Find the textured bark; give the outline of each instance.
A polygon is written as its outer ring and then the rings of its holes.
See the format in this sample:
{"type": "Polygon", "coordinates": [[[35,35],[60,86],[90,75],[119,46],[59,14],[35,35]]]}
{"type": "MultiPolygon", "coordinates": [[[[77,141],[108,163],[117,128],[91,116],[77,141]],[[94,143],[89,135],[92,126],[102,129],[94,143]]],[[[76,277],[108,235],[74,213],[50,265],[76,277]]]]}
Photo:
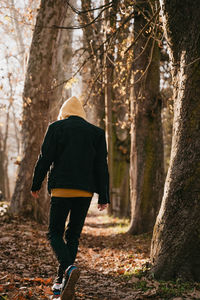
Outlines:
{"type": "Polygon", "coordinates": [[[151,257],[153,264],[152,272],[154,273],[156,278],[167,280],[179,277],[188,280],[200,281],[200,195],[199,191],[200,183],[200,162],[199,158],[200,148],[200,61],[200,25],[199,21],[200,9],[200,2],[196,0],[192,1],[187,0],[183,2],[180,0],[172,1],[166,0],[161,2],[163,25],[168,43],[170,57],[172,69],[172,74],[174,93],[174,117],[172,146],[170,164],[165,185],[164,194],[160,211],[156,223],[152,240],[151,257]]]}
{"type": "MultiPolygon", "coordinates": [[[[112,42],[104,44],[104,77],[105,99],[105,129],[107,142],[108,154],[108,161],[109,173],[110,177],[109,184],[110,198],[111,202],[108,210],[109,214],[115,214],[116,200],[115,193],[113,193],[114,183],[114,142],[114,138],[115,134],[113,125],[115,117],[114,118],[113,108],[114,92],[113,88],[114,76],[114,58],[115,46],[112,42]]],[[[111,31],[110,29],[115,30],[116,26],[116,18],[118,1],[115,1],[113,7],[105,11],[105,40],[109,38],[111,31]]],[[[108,4],[110,2],[107,0],[105,0],[104,4],[108,4]]]]}
{"type": "MultiPolygon", "coordinates": [[[[132,119],[131,132],[130,176],[131,198],[131,221],[129,233],[134,234],[139,234],[152,231],[160,205],[162,196],[164,179],[163,146],[161,114],[161,103],[159,93],[159,51],[157,43],[153,38],[149,38],[149,27],[147,30],[139,39],[134,48],[133,77],[134,82],[131,93],[131,115],[132,119]]],[[[137,35],[146,24],[146,20],[141,13],[136,12],[134,22],[134,34],[137,35]]],[[[148,3],[142,3],[138,1],[137,6],[146,14],[152,13],[148,3]]]]}
{"type": "Polygon", "coordinates": [[[128,148],[127,141],[128,143],[128,138],[125,139],[127,140],[119,141],[121,140],[117,137],[116,130],[115,126],[114,128],[112,137],[113,149],[113,167],[112,190],[112,209],[111,213],[113,216],[120,217],[129,217],[130,208],[129,201],[130,197],[129,188],[130,188],[129,183],[129,169],[130,165],[129,165],[127,148],[128,148]]]}
{"type": "MultiPolygon", "coordinates": [[[[87,102],[86,111],[88,120],[93,123],[101,127],[106,129],[108,149],[108,156],[110,179],[110,186],[111,204],[109,207],[109,213],[118,216],[127,216],[129,195],[128,176],[128,172],[129,166],[126,159],[127,155],[124,155],[120,149],[126,144],[124,137],[119,139],[119,135],[122,136],[121,131],[118,135],[119,130],[115,124],[118,120],[119,114],[119,109],[114,111],[113,101],[115,98],[115,94],[113,88],[114,80],[114,66],[112,62],[115,60],[114,55],[115,41],[112,45],[108,43],[104,46],[105,54],[103,58],[103,47],[97,53],[97,49],[103,42],[103,33],[102,23],[98,22],[83,29],[83,43],[84,49],[87,49],[87,54],[91,55],[95,54],[95,57],[87,63],[87,67],[82,71],[82,94],[87,102]],[[87,100],[89,96],[89,102],[87,100]]],[[[111,10],[106,10],[104,14],[106,21],[103,25],[115,29],[116,23],[116,13],[118,1],[115,1],[114,5],[111,10]]],[[[88,24],[94,17],[93,11],[88,13],[80,15],[82,23],[88,24]]],[[[85,0],[81,0],[82,10],[88,10],[92,8],[91,1],[85,0]]],[[[109,33],[104,31],[104,40],[109,37],[109,33]]],[[[106,4],[110,1],[101,2],[106,4]]]]}
{"type": "MultiPolygon", "coordinates": [[[[102,44],[103,40],[102,27],[101,29],[102,24],[101,22],[97,22],[83,29],[83,46],[86,51],[84,58],[89,56],[94,55],[93,59],[90,59],[87,63],[82,72],[82,96],[84,100],[86,113],[88,121],[104,129],[105,125],[103,119],[105,114],[104,91],[102,85],[103,79],[103,75],[102,71],[103,67],[103,53],[99,56],[99,52],[101,53],[103,49],[97,52],[97,48],[102,44]]],[[[87,24],[91,22],[94,18],[94,14],[92,11],[87,13],[79,15],[82,23],[87,24]]],[[[92,8],[91,0],[81,0],[81,6],[83,11],[88,10],[92,8]]]]}
{"type": "MultiPolygon", "coordinates": [[[[54,74],[56,74],[54,81],[55,84],[62,82],[65,79],[71,78],[73,72],[72,67],[72,59],[73,53],[72,49],[73,37],[73,30],[60,30],[57,36],[55,48],[54,55],[52,62],[52,67],[54,74]]],[[[56,118],[57,120],[58,113],[63,102],[71,96],[71,88],[65,88],[65,85],[59,85],[54,91],[53,96],[56,100],[56,106],[54,101],[50,101],[49,111],[50,117],[53,122],[56,118]]],[[[74,20],[74,15],[70,9],[68,9],[65,16],[62,20],[60,26],[66,27],[69,26],[73,26],[74,20]]],[[[70,3],[76,8],[76,0],[72,0],[70,3]]]]}
{"type": "Polygon", "coordinates": [[[22,158],[17,178],[15,190],[11,202],[11,212],[34,218],[40,222],[44,221],[47,217],[48,209],[47,193],[44,187],[41,191],[39,200],[33,199],[30,194],[33,170],[39,151],[40,146],[50,118],[49,109],[57,100],[54,96],[54,90],[50,91],[54,85],[56,77],[55,71],[53,68],[56,49],[59,30],[55,29],[45,28],[54,25],[61,25],[66,15],[67,6],[64,0],[42,0],[37,17],[35,30],[33,36],[30,52],[28,67],[26,74],[23,97],[24,103],[23,111],[22,136],[22,158]]]}
{"type": "MultiPolygon", "coordinates": [[[[130,57],[126,56],[122,58],[121,54],[125,47],[125,42],[127,38],[130,34],[129,28],[129,24],[126,25],[117,37],[115,44],[115,52],[117,52],[115,60],[115,64],[113,80],[113,94],[112,109],[113,127],[112,134],[113,154],[113,158],[112,201],[112,215],[119,217],[130,217],[130,188],[129,184],[130,152],[129,153],[130,145],[130,136],[129,132],[130,130],[128,121],[129,109],[129,101],[130,88],[126,84],[128,79],[129,69],[129,58],[130,57]]],[[[123,21],[124,15],[120,13],[120,9],[118,7],[118,22],[120,17],[123,21]]],[[[120,3],[117,5],[120,6],[120,3]]]]}
{"type": "Polygon", "coordinates": [[[0,192],[2,193],[3,197],[4,198],[5,198],[6,192],[6,183],[5,179],[6,177],[4,164],[5,162],[5,156],[3,144],[3,135],[1,131],[1,127],[0,130],[0,192]]]}
{"type": "MultiPolygon", "coordinates": [[[[0,130],[0,172],[1,176],[0,183],[0,190],[1,190],[3,194],[4,200],[9,201],[10,201],[10,189],[9,185],[8,166],[8,154],[7,156],[8,148],[8,139],[9,135],[10,119],[10,112],[12,105],[12,101],[10,101],[7,111],[5,119],[5,126],[4,135],[0,130]]],[[[12,89],[11,91],[11,95],[10,96],[12,100],[12,89]]],[[[8,76],[9,80],[10,83],[10,76],[8,76]]]]}
{"type": "Polygon", "coordinates": [[[3,156],[4,174],[5,192],[4,194],[6,201],[10,201],[10,188],[9,184],[8,167],[8,153],[7,155],[8,147],[8,141],[7,143],[8,137],[9,128],[10,116],[10,104],[9,106],[6,119],[6,129],[3,144],[4,144],[3,151],[3,156]]]}

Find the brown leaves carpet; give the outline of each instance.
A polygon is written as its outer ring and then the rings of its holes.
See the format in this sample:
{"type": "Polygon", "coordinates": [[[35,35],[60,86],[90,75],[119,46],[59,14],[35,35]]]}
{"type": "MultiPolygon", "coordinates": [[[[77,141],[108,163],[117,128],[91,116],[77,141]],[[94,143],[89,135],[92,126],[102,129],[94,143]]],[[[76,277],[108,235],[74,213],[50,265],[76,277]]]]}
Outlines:
{"type": "MultiPolygon", "coordinates": [[[[76,290],[76,300],[86,299],[99,300],[111,300],[154,299],[200,299],[200,293],[198,287],[189,287],[191,298],[181,298],[182,293],[177,288],[164,285],[165,290],[162,289],[162,284],[144,277],[138,276],[141,270],[149,260],[149,254],[151,235],[131,236],[126,233],[128,224],[127,221],[111,218],[102,213],[96,212],[94,204],[88,215],[80,241],[77,263],[80,267],[81,271],[81,276],[78,282],[76,290]]],[[[34,222],[7,216],[0,217],[1,230],[0,235],[1,254],[0,267],[0,300],[18,300],[31,299],[29,300],[51,299],[52,295],[51,288],[54,277],[56,273],[56,260],[53,254],[46,237],[47,226],[41,225],[34,222]]]]}

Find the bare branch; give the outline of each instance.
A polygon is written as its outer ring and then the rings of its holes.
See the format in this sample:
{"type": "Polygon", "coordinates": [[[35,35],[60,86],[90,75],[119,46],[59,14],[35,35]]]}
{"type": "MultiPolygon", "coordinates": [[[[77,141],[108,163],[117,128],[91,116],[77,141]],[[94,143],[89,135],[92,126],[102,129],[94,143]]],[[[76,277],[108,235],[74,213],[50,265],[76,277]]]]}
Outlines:
{"type": "Polygon", "coordinates": [[[148,22],[146,24],[139,33],[136,38],[130,46],[126,49],[125,54],[132,48],[142,34],[146,29],[148,26],[152,21],[156,16],[157,18],[157,14],[158,15],[160,11],[160,7],[159,7],[148,22]]]}
{"type": "Polygon", "coordinates": [[[22,20],[17,20],[16,18],[9,16],[10,19],[14,20],[19,23],[20,22],[24,24],[25,25],[32,26],[35,28],[39,28],[54,29],[61,29],[70,30],[83,29],[97,22],[103,21],[106,19],[104,18],[100,18],[100,17],[105,10],[113,6],[111,5],[110,5],[101,10],[99,14],[93,20],[87,24],[81,24],[77,26],[59,26],[55,25],[49,26],[44,26],[36,25],[35,23],[34,27],[33,24],[27,23],[26,21],[22,20]]]}
{"type": "Polygon", "coordinates": [[[104,5],[102,5],[96,8],[85,10],[80,11],[77,9],[72,5],[70,3],[68,0],[66,0],[67,3],[72,10],[73,11],[77,14],[79,15],[83,14],[97,10],[102,9],[100,8],[109,7],[107,6],[111,7],[113,5],[113,1],[110,2],[104,5]]]}
{"type": "MultiPolygon", "coordinates": [[[[87,27],[91,25],[97,21],[104,11],[112,7],[112,5],[108,6],[107,6],[103,8],[97,16],[98,17],[96,17],[90,22],[86,24],[82,24],[79,26],[73,26],[75,27],[71,26],[73,27],[69,26],[65,27],[66,26],[59,26],[55,25],[51,26],[54,28],[61,29],[82,29],[87,27]]],[[[99,20],[101,21],[105,19],[106,18],[102,18],[102,19],[99,20]]]]}
{"type": "Polygon", "coordinates": [[[112,34],[108,36],[108,37],[89,57],[85,59],[85,60],[78,69],[69,79],[65,80],[52,88],[53,89],[54,89],[66,83],[72,79],[73,77],[77,75],[89,60],[95,57],[99,50],[103,49],[100,53],[99,55],[102,55],[104,52],[103,46],[115,35],[122,29],[127,22],[131,19],[134,14],[134,12],[132,12],[122,23],[112,34]]]}
{"type": "Polygon", "coordinates": [[[93,91],[95,87],[95,83],[98,82],[99,77],[102,75],[103,71],[102,69],[97,75],[96,77],[91,84],[91,87],[87,98],[84,104],[85,107],[90,99],[92,92],[93,91]]]}

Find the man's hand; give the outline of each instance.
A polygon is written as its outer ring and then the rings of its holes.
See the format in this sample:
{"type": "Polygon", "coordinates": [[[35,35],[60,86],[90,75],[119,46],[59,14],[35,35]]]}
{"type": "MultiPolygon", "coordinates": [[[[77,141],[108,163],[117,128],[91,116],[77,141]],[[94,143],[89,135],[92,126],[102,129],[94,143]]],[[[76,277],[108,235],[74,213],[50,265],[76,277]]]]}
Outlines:
{"type": "Polygon", "coordinates": [[[98,204],[98,207],[99,211],[102,211],[108,207],[108,204],[98,204]]]}
{"type": "Polygon", "coordinates": [[[39,198],[39,190],[37,191],[31,191],[31,195],[35,198],[39,198]]]}

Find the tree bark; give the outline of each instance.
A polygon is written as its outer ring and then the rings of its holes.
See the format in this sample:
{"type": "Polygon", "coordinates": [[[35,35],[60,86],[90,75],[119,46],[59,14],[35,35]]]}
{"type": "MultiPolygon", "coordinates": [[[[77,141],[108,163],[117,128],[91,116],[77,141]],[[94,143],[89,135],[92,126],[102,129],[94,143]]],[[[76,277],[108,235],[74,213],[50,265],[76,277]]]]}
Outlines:
{"type": "MultiPolygon", "coordinates": [[[[114,63],[115,66],[114,71],[113,81],[112,118],[112,125],[113,163],[112,193],[112,215],[123,218],[124,217],[130,217],[130,188],[129,184],[130,152],[130,139],[129,105],[130,88],[128,84],[126,84],[128,81],[130,67],[129,64],[129,56],[122,57],[122,53],[127,45],[126,46],[126,41],[130,35],[130,24],[127,24],[116,38],[115,45],[115,53],[117,53],[114,63]]],[[[118,9],[117,11],[118,21],[123,22],[124,14],[122,14],[119,8],[121,3],[118,3],[118,9]]]]}
{"type": "MultiPolygon", "coordinates": [[[[53,71],[56,75],[54,80],[55,84],[59,84],[61,82],[65,79],[71,78],[73,72],[72,67],[72,59],[73,53],[72,49],[73,37],[73,30],[59,30],[56,41],[54,56],[52,60],[52,67],[53,71]]],[[[55,101],[51,101],[49,109],[50,120],[54,121],[57,117],[61,106],[62,106],[63,102],[71,96],[71,88],[65,87],[65,85],[60,85],[54,90],[53,94],[54,99],[57,99],[55,107],[55,101]]],[[[62,21],[60,25],[64,27],[72,26],[74,22],[74,15],[71,10],[72,9],[67,9],[66,14],[62,21]]],[[[70,4],[76,7],[76,0],[71,0],[70,4]]]]}
{"type": "MultiPolygon", "coordinates": [[[[109,178],[110,178],[109,183],[110,196],[111,202],[108,210],[109,214],[114,214],[116,205],[116,200],[118,200],[113,192],[114,184],[114,142],[114,125],[113,127],[114,119],[113,108],[114,92],[113,88],[114,78],[114,59],[115,45],[111,40],[104,45],[104,76],[105,110],[105,128],[107,143],[108,152],[108,156],[109,178]]],[[[116,21],[118,1],[115,1],[113,7],[105,11],[105,26],[104,24],[105,30],[105,40],[109,38],[112,30],[116,30],[116,21]]],[[[110,2],[107,0],[105,0],[104,4],[108,4],[110,2]]]]}
{"type": "Polygon", "coordinates": [[[3,143],[3,157],[4,173],[5,191],[4,196],[6,200],[6,201],[10,201],[10,189],[9,184],[8,167],[8,153],[7,155],[8,149],[8,139],[9,131],[10,115],[10,111],[12,104],[11,100],[8,107],[8,110],[6,116],[6,123],[4,136],[3,143]]]}
{"type": "Polygon", "coordinates": [[[13,91],[12,90],[12,86],[10,85],[11,81],[10,75],[8,71],[8,79],[10,87],[10,98],[5,119],[5,128],[4,135],[1,131],[0,134],[1,141],[0,144],[0,153],[1,151],[0,158],[1,156],[0,161],[1,167],[0,167],[3,172],[1,174],[0,186],[0,190],[2,191],[4,199],[7,201],[10,201],[10,189],[9,185],[8,166],[8,160],[9,162],[8,155],[8,140],[9,136],[10,118],[10,111],[13,104],[12,102],[13,100],[12,96],[13,91]]]}
{"type": "Polygon", "coordinates": [[[1,130],[1,127],[0,129],[0,175],[1,173],[0,180],[0,192],[3,194],[0,194],[4,197],[2,197],[5,201],[6,197],[6,180],[5,163],[5,156],[4,147],[3,140],[4,142],[3,134],[1,130]]]}
{"type": "MultiPolygon", "coordinates": [[[[103,43],[102,24],[101,22],[97,22],[83,29],[83,45],[86,54],[83,59],[86,59],[86,55],[88,56],[95,55],[87,64],[82,71],[82,96],[84,100],[86,113],[88,121],[102,128],[105,128],[105,124],[103,120],[105,113],[104,92],[102,84],[103,80],[103,52],[100,56],[99,52],[102,52],[102,48],[97,54],[97,50],[102,43],[103,43]]],[[[90,12],[86,13],[80,15],[81,22],[84,24],[90,23],[94,18],[94,14],[91,10],[90,12]]],[[[81,7],[83,11],[92,9],[92,4],[91,0],[81,0],[81,7]]]]}
{"type": "MultiPolygon", "coordinates": [[[[160,85],[159,68],[160,58],[158,44],[150,34],[155,29],[148,27],[145,33],[142,34],[135,45],[133,51],[133,82],[131,94],[131,117],[132,121],[131,128],[131,142],[130,165],[131,209],[131,221],[129,233],[134,234],[139,234],[152,231],[160,205],[163,191],[164,170],[163,155],[163,142],[161,116],[161,105],[159,85],[160,85]]],[[[138,35],[147,22],[143,14],[136,11],[134,21],[134,36],[138,35]]],[[[154,14],[155,7],[151,9],[149,3],[138,1],[137,5],[144,14],[154,14]]]]}
{"type": "Polygon", "coordinates": [[[174,108],[173,137],[170,164],[165,184],[164,194],[160,211],[154,229],[151,251],[151,257],[153,265],[152,271],[156,278],[167,280],[181,277],[186,280],[191,280],[200,281],[200,195],[199,191],[200,183],[200,162],[199,158],[200,148],[200,55],[200,24],[199,20],[200,10],[200,2],[196,0],[192,1],[187,0],[183,2],[179,0],[174,1],[164,0],[161,1],[163,26],[168,45],[172,69],[174,108]]]}
{"type": "Polygon", "coordinates": [[[42,0],[37,17],[36,23],[31,46],[28,67],[26,74],[23,96],[23,120],[22,127],[22,158],[17,178],[15,190],[11,202],[11,212],[33,218],[40,222],[46,221],[48,210],[48,203],[46,195],[46,189],[42,188],[39,200],[35,200],[30,194],[33,170],[46,129],[50,119],[49,108],[58,101],[54,96],[54,85],[56,77],[56,73],[52,66],[54,65],[53,60],[55,56],[57,39],[59,34],[59,30],[54,28],[47,28],[56,25],[61,25],[66,15],[67,6],[64,0],[42,0]]]}

